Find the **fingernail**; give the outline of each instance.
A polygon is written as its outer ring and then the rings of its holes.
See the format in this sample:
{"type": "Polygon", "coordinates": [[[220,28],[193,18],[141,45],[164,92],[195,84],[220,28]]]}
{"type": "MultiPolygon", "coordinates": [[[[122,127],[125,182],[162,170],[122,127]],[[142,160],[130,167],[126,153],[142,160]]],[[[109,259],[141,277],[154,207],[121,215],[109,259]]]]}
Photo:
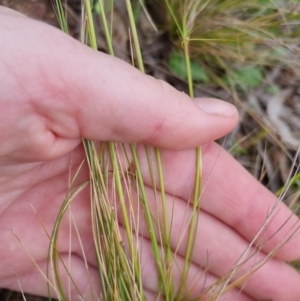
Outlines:
{"type": "Polygon", "coordinates": [[[237,115],[237,110],[235,106],[227,102],[221,100],[215,99],[206,98],[202,99],[195,99],[196,102],[200,108],[204,111],[209,114],[223,116],[229,117],[233,117],[236,113],[237,115]]]}

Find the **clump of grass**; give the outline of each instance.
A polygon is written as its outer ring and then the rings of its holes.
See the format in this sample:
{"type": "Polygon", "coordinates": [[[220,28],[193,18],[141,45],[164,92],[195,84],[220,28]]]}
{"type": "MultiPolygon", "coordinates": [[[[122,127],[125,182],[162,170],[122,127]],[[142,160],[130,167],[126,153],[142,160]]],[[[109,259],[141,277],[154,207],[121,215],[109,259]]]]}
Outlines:
{"type": "MultiPolygon", "coordinates": [[[[162,204],[162,209],[157,208],[158,214],[154,214],[145,187],[135,144],[127,145],[110,142],[96,142],[83,139],[86,156],[86,161],[82,164],[88,164],[91,179],[67,195],[58,217],[52,234],[49,255],[49,265],[53,266],[56,289],[60,300],[68,300],[60,277],[59,264],[61,263],[72,281],[72,276],[67,267],[61,260],[57,246],[60,224],[71,202],[79,192],[89,186],[91,193],[91,204],[92,224],[101,291],[100,298],[106,301],[120,300],[137,301],[146,300],[141,274],[140,247],[138,240],[140,221],[136,217],[140,211],[147,227],[159,281],[157,292],[157,298],[163,297],[167,301],[180,301],[188,298],[187,279],[194,247],[197,226],[199,221],[201,194],[201,177],[202,161],[200,148],[195,149],[195,167],[196,171],[192,196],[189,204],[192,208],[192,214],[188,217],[187,244],[183,269],[180,281],[176,289],[172,274],[173,269],[177,268],[176,253],[170,246],[171,223],[172,217],[168,216],[164,183],[164,174],[160,150],[145,146],[145,152],[147,156],[149,172],[151,174],[154,198],[156,202],[162,204]],[[123,230],[118,223],[118,219],[123,222],[123,230]]],[[[233,11],[228,3],[242,5],[240,1],[194,1],[164,0],[169,16],[174,40],[180,44],[184,61],[190,97],[194,98],[193,71],[193,62],[191,56],[203,56],[205,65],[212,61],[212,68],[220,68],[222,62],[229,57],[231,63],[241,61],[251,62],[249,54],[245,53],[242,58],[237,56],[235,52],[238,46],[251,43],[245,36],[255,36],[253,27],[262,36],[267,37],[267,29],[258,29],[260,23],[249,19],[245,23],[253,22],[246,34],[242,28],[232,28],[227,23],[230,13],[239,18],[237,10],[233,11]],[[228,15],[223,16],[213,24],[209,24],[205,32],[197,20],[209,9],[211,15],[226,8],[228,15]],[[225,35],[221,37],[220,27],[222,22],[225,35]],[[228,38],[233,35],[237,38],[233,41],[228,38]],[[210,47],[215,50],[207,52],[210,47]]],[[[112,12],[114,3],[112,0],[92,2],[91,0],[82,0],[82,40],[95,50],[98,48],[93,19],[93,4],[97,3],[97,12],[101,17],[109,54],[114,55],[112,28],[108,21],[107,13],[113,18],[112,12]]],[[[266,261],[259,262],[243,275],[234,280],[241,266],[253,256],[246,250],[235,267],[202,293],[210,301],[218,300],[221,294],[238,286],[266,261]]],[[[146,9],[143,4],[135,6],[135,11],[130,0],[124,0],[127,9],[130,34],[135,55],[132,59],[141,72],[145,72],[136,25],[136,20],[139,9],[146,9]]],[[[61,0],[56,0],[57,12],[62,30],[68,32],[67,22],[61,0]]],[[[274,250],[266,259],[271,258],[278,250],[274,250]]],[[[257,37],[257,48],[263,44],[257,37]]],[[[252,11],[253,15],[259,15],[260,11],[252,11]]]]}
{"type": "MultiPolygon", "coordinates": [[[[264,183],[270,182],[269,188],[274,192],[280,188],[271,182],[275,175],[271,169],[263,171],[264,177],[259,177],[259,170],[264,168],[263,163],[257,163],[264,161],[261,149],[267,146],[271,148],[275,145],[290,159],[294,154],[288,150],[296,151],[298,144],[291,146],[287,138],[282,135],[277,124],[270,121],[271,117],[266,108],[272,106],[273,95],[281,97],[282,92],[287,86],[296,89],[299,80],[300,60],[299,36],[300,4],[299,0],[288,1],[272,0],[256,0],[252,1],[234,0],[165,0],[165,10],[155,10],[159,6],[158,1],[149,3],[150,8],[155,11],[154,16],[163,16],[157,18],[162,30],[166,30],[173,45],[173,51],[169,54],[168,67],[174,75],[188,82],[187,70],[182,51],[184,44],[188,43],[191,60],[191,70],[196,82],[198,91],[205,95],[226,99],[238,105],[243,115],[237,131],[239,135],[243,132],[243,137],[238,137],[238,140],[253,140],[247,141],[248,147],[239,149],[239,154],[235,153],[236,157],[245,163],[245,167],[255,174],[258,179],[264,179],[264,183]],[[294,79],[295,83],[288,83],[294,79]]],[[[292,100],[293,94],[283,98],[282,103],[290,103],[293,111],[293,103],[298,101],[295,93],[296,100],[292,100]]],[[[289,135],[294,137],[293,132],[298,131],[286,121],[289,135]]],[[[228,150],[234,142],[233,134],[226,144],[228,150]]],[[[273,182],[280,182],[281,179],[273,182]]],[[[275,170],[279,168],[274,166],[275,170]]]]}
{"type": "MultiPolygon", "coordinates": [[[[145,150],[148,160],[149,170],[151,174],[156,199],[158,188],[162,199],[156,201],[162,204],[162,212],[156,220],[153,216],[143,180],[135,143],[129,146],[116,144],[112,142],[101,143],[100,150],[96,143],[92,141],[83,140],[86,154],[86,160],[90,170],[91,202],[94,239],[98,266],[102,298],[107,301],[114,300],[136,300],[140,301],[145,299],[141,277],[140,254],[133,235],[139,233],[138,224],[134,218],[135,214],[134,209],[136,200],[132,200],[132,189],[134,189],[138,199],[138,205],[143,213],[144,219],[148,229],[159,280],[158,295],[163,295],[166,300],[180,299],[185,292],[186,280],[192,255],[197,223],[201,185],[201,156],[200,149],[196,149],[196,173],[193,203],[193,212],[191,217],[190,232],[188,239],[187,253],[178,296],[175,295],[172,274],[174,262],[174,254],[170,246],[170,228],[165,195],[163,169],[159,148],[152,150],[145,145],[145,150]],[[135,169],[123,170],[121,161],[126,161],[130,156],[135,169]],[[117,219],[122,219],[125,230],[125,237],[122,236],[117,219]],[[158,170],[159,187],[156,187],[154,169],[158,170]],[[113,192],[112,197],[107,184],[112,181],[113,192]],[[112,177],[110,177],[107,168],[107,164],[112,166],[112,177]],[[117,213],[119,207],[121,207],[121,215],[117,213]],[[150,155],[153,151],[155,155],[155,159],[150,155]],[[126,251],[124,241],[128,247],[126,251]]],[[[66,295],[62,286],[58,267],[59,255],[56,244],[61,221],[67,207],[73,198],[71,193],[66,199],[56,223],[52,236],[49,254],[54,267],[54,274],[60,297],[64,301],[66,295]]],[[[83,0],[84,21],[82,31],[83,41],[88,41],[89,46],[96,50],[97,46],[92,10],[92,3],[88,0],[83,0]]],[[[141,72],[145,73],[135,22],[135,18],[131,1],[125,0],[134,50],[136,57],[137,65],[141,72]]],[[[114,55],[112,31],[108,24],[107,13],[112,14],[107,8],[113,9],[113,1],[104,2],[97,1],[97,12],[101,16],[109,54],[114,55]]],[[[67,31],[66,21],[61,1],[56,1],[57,12],[62,30],[67,31]]],[[[192,76],[189,76],[190,88],[190,93],[193,97],[192,76]]],[[[189,58],[188,51],[186,51],[186,62],[189,67],[189,58]]],[[[127,166],[131,166],[130,161],[127,166]]]]}
{"type": "MultiPolygon", "coordinates": [[[[293,1],[263,0],[246,1],[240,0],[189,0],[185,1],[175,0],[166,0],[165,9],[163,13],[166,17],[165,22],[161,18],[161,26],[167,30],[173,43],[180,49],[182,45],[182,35],[189,44],[190,54],[202,67],[208,78],[220,85],[219,78],[229,84],[229,78],[234,86],[251,87],[261,84],[264,68],[279,65],[289,69],[299,66],[299,41],[300,29],[299,25],[300,11],[300,4],[298,0],[293,1]]],[[[202,78],[198,79],[203,82],[202,78]]]]}

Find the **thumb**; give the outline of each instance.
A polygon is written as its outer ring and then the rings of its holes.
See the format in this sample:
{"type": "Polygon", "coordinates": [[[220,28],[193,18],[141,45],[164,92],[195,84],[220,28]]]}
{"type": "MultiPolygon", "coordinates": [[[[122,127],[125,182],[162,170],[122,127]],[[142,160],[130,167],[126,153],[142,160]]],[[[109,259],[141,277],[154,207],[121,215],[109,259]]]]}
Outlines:
{"type": "Polygon", "coordinates": [[[238,117],[237,111],[234,106],[216,99],[199,99],[193,100],[183,93],[178,91],[166,83],[143,74],[128,64],[116,58],[95,51],[81,44],[58,30],[47,25],[18,15],[8,14],[7,9],[0,19],[0,28],[2,59],[12,79],[6,81],[6,99],[12,98],[16,105],[22,104],[23,108],[28,108],[27,117],[30,112],[38,113],[41,117],[39,123],[48,133],[52,133],[61,143],[82,137],[94,140],[124,142],[138,142],[174,150],[194,147],[215,139],[219,138],[229,132],[236,124],[238,117]]]}

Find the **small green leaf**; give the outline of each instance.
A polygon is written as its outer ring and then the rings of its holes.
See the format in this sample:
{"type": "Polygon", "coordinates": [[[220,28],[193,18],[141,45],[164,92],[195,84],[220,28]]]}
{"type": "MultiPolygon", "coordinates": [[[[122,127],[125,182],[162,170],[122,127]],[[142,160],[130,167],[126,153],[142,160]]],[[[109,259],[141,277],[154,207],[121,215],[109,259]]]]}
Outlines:
{"type": "Polygon", "coordinates": [[[263,74],[261,69],[257,67],[246,67],[248,68],[241,69],[235,72],[234,78],[237,84],[243,87],[256,87],[260,85],[262,81],[263,77],[263,74]]]}
{"type": "Polygon", "coordinates": [[[94,11],[96,15],[100,15],[101,11],[100,5],[99,2],[95,2],[93,7],[93,11],[94,11]]]}
{"type": "Polygon", "coordinates": [[[207,74],[200,64],[193,60],[190,61],[192,77],[194,81],[204,82],[208,82],[209,80],[209,78],[207,74]]]}
{"type": "MultiPolygon", "coordinates": [[[[187,70],[186,65],[185,59],[183,55],[177,52],[172,52],[171,54],[170,52],[168,63],[170,71],[174,74],[183,79],[187,80],[188,78],[187,70]]],[[[194,81],[203,82],[208,82],[209,78],[205,71],[201,66],[201,65],[194,60],[190,60],[191,72],[192,77],[194,81]]]]}
{"type": "Polygon", "coordinates": [[[269,94],[275,95],[279,93],[280,91],[280,87],[279,89],[278,85],[274,84],[269,86],[268,86],[266,90],[269,94]]]}
{"type": "Polygon", "coordinates": [[[276,47],[275,47],[271,53],[271,55],[279,57],[284,57],[288,56],[289,52],[289,51],[286,47],[280,46],[276,47]]]}

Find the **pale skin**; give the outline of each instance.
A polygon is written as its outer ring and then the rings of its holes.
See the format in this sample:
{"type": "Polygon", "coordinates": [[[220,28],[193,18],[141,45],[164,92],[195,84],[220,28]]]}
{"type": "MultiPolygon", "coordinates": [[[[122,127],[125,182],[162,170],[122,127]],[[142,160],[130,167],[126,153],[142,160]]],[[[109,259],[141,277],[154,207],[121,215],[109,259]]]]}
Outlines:
{"type": "MultiPolygon", "coordinates": [[[[204,285],[210,285],[217,277],[227,273],[260,229],[277,200],[274,196],[253,178],[227,153],[212,141],[227,134],[239,120],[235,107],[218,100],[206,99],[191,100],[186,94],[177,91],[167,84],[144,75],[124,62],[92,50],[53,28],[5,8],[0,8],[0,15],[0,231],[0,287],[20,290],[18,279],[24,291],[42,295],[47,295],[45,281],[11,230],[15,232],[41,269],[45,271],[49,241],[34,212],[33,207],[47,230],[51,232],[58,210],[67,191],[70,168],[76,169],[84,157],[81,137],[98,141],[106,141],[143,143],[161,148],[166,182],[167,199],[169,207],[174,202],[174,229],[171,245],[175,248],[187,204],[193,184],[195,160],[194,147],[202,145],[204,170],[203,174],[205,187],[202,199],[202,209],[189,280],[200,276],[209,263],[209,271],[204,285]]],[[[298,232],[264,266],[253,274],[242,287],[242,292],[237,288],[226,294],[218,300],[252,301],[256,300],[293,301],[300,300],[300,278],[297,272],[285,262],[300,258],[300,237],[298,232]]],[[[98,292],[96,266],[93,248],[88,190],[81,194],[73,204],[72,211],[82,238],[94,287],[98,292]]],[[[265,239],[272,237],[258,253],[255,260],[262,259],[282,241],[291,228],[296,229],[298,220],[285,205],[279,204],[274,217],[264,233],[265,239]]],[[[74,235],[71,252],[73,276],[87,301],[91,298],[85,275],[85,267],[78,239],[74,235]]],[[[154,298],[157,287],[157,278],[150,255],[149,239],[143,235],[143,249],[142,262],[146,293],[150,300],[154,298]]],[[[69,230],[69,223],[62,223],[62,237],[59,243],[63,258],[68,258],[69,242],[66,238],[69,230]]],[[[144,155],[140,150],[140,157],[145,184],[150,192],[151,186],[144,155]]],[[[200,279],[198,285],[192,287],[193,294],[200,294],[203,284],[200,279]]],[[[182,263],[184,256],[184,245],[179,249],[177,261],[182,263]]],[[[72,300],[79,300],[77,290],[71,290],[72,300]]],[[[174,277],[176,282],[180,277],[180,271],[175,270],[174,277]]],[[[80,180],[87,179],[87,171],[83,170],[80,180]]],[[[65,274],[62,279],[67,286],[68,280],[65,274]]]]}

